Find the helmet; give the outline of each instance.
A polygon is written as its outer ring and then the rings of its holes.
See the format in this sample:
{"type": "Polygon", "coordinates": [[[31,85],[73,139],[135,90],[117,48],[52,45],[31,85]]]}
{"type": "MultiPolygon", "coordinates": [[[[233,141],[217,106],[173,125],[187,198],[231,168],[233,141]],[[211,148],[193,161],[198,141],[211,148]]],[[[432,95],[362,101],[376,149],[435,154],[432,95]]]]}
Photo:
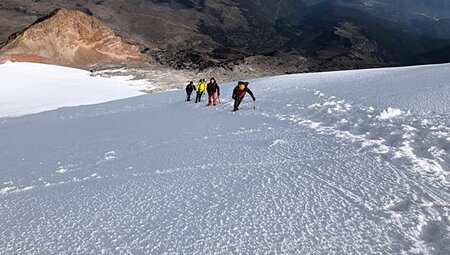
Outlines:
{"type": "Polygon", "coordinates": [[[241,90],[244,90],[246,86],[244,85],[246,84],[241,83],[239,86],[240,91],[241,90]]]}

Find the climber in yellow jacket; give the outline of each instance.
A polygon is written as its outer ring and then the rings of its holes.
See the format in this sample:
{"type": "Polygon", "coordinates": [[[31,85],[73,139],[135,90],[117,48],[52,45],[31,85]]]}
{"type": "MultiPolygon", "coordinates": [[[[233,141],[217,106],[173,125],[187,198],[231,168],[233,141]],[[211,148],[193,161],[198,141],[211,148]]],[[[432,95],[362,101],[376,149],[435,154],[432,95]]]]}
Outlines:
{"type": "Polygon", "coordinates": [[[206,86],[207,88],[206,80],[204,79],[200,79],[196,87],[197,96],[195,102],[195,103],[200,102],[201,102],[202,95],[206,92],[206,86]]]}

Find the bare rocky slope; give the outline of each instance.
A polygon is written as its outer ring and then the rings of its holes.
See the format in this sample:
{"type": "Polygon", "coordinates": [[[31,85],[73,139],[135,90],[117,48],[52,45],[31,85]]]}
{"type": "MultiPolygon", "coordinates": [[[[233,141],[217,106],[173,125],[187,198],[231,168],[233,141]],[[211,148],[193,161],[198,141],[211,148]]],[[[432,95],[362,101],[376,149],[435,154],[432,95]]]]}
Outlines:
{"type": "Polygon", "coordinates": [[[139,48],[126,42],[118,36],[107,26],[92,16],[77,10],[58,9],[51,13],[51,14],[40,19],[27,28],[10,36],[0,49],[0,57],[4,60],[14,60],[39,62],[70,66],[74,67],[87,68],[92,65],[105,62],[118,62],[141,61],[151,62],[151,58],[148,55],[141,53],[139,48]]]}

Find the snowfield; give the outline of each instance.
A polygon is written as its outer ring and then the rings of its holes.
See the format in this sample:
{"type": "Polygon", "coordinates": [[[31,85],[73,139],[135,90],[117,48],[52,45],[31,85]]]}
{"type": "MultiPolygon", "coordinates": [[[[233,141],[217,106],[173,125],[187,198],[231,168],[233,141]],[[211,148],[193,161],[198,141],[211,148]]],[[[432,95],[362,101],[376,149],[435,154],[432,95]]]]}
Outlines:
{"type": "Polygon", "coordinates": [[[136,96],[145,94],[138,91],[146,86],[138,82],[129,80],[130,77],[115,77],[112,79],[108,79],[97,77],[92,77],[88,71],[65,67],[51,65],[31,63],[18,63],[8,62],[4,64],[0,64],[0,117],[13,116],[36,113],[44,111],[56,109],[61,107],[74,106],[99,103],[136,96]]]}
{"type": "Polygon", "coordinates": [[[430,66],[294,75],[266,78],[252,81],[250,86],[256,97],[255,110],[249,98],[245,99],[240,111],[233,113],[230,97],[234,84],[222,85],[222,103],[214,108],[204,104],[184,103],[184,91],[178,91],[148,95],[95,105],[67,108],[21,117],[0,119],[0,254],[294,254],[450,254],[450,64],[430,66]]]}

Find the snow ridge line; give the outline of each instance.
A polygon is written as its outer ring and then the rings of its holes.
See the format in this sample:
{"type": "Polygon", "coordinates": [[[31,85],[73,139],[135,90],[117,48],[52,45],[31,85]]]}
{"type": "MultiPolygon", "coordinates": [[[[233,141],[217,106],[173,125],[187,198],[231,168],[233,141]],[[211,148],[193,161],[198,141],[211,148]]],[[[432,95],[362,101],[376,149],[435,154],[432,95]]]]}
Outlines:
{"type": "MultiPolygon", "coordinates": [[[[125,169],[126,171],[121,174],[101,175],[95,173],[82,177],[71,177],[67,180],[52,182],[47,182],[41,179],[41,185],[37,184],[34,182],[30,185],[22,185],[18,186],[11,182],[6,183],[9,185],[0,190],[0,196],[6,196],[23,192],[38,188],[44,188],[74,183],[112,178],[118,178],[122,176],[142,177],[146,176],[165,175],[173,174],[187,171],[204,170],[214,168],[229,168],[238,166],[244,168],[252,166],[276,166],[280,163],[270,160],[253,163],[234,164],[232,163],[202,164],[183,167],[179,167],[162,169],[157,169],[151,172],[139,172],[131,173],[127,170],[133,170],[135,168],[129,167],[125,169]]],[[[81,169],[86,170],[98,164],[104,163],[107,161],[99,161],[97,163],[82,167],[74,166],[75,168],[60,167],[56,172],[62,174],[69,172],[75,172],[81,169]],[[61,169],[67,169],[63,172],[59,172],[61,169]]],[[[301,163],[301,160],[289,159],[283,159],[283,163],[301,163]]]]}
{"type": "Polygon", "coordinates": [[[20,185],[19,187],[15,186],[8,186],[1,189],[0,190],[0,197],[24,192],[32,190],[38,188],[47,188],[47,187],[63,185],[73,183],[81,182],[90,180],[101,179],[105,178],[95,173],[84,177],[74,177],[69,180],[64,181],[52,182],[45,182],[41,180],[43,182],[42,185],[36,184],[35,183],[31,185],[20,185]]]}

